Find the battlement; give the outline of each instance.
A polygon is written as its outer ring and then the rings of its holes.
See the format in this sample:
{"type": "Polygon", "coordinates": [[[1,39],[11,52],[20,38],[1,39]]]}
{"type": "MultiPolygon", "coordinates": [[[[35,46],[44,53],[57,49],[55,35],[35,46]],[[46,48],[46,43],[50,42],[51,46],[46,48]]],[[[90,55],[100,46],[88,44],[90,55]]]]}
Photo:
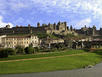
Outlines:
{"type": "Polygon", "coordinates": [[[12,27],[11,29],[9,24],[7,25],[5,26],[7,27],[1,28],[0,29],[0,35],[3,35],[8,34],[6,35],[11,34],[23,34],[36,33],[40,33],[38,32],[43,33],[53,34],[51,33],[59,34],[63,34],[74,33],[72,32],[84,35],[94,36],[95,35],[102,35],[102,28],[99,29],[101,30],[97,30],[96,26],[94,24],[93,27],[87,27],[85,24],[85,27],[80,28],[82,29],[74,29],[72,25],[69,27],[67,24],[67,22],[60,22],[60,21],[57,23],[55,23],[51,24],[53,23],[43,24],[39,23],[38,21],[37,26],[38,27],[34,27],[29,24],[27,25],[29,26],[20,26],[16,25],[16,27],[12,27]]]}

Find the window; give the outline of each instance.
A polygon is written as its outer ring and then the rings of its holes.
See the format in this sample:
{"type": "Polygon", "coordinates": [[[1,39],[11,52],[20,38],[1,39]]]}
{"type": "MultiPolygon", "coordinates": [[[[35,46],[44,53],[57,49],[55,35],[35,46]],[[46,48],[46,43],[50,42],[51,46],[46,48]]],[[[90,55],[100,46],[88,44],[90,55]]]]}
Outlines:
{"type": "Polygon", "coordinates": [[[28,45],[28,40],[27,43],[28,45]]]}

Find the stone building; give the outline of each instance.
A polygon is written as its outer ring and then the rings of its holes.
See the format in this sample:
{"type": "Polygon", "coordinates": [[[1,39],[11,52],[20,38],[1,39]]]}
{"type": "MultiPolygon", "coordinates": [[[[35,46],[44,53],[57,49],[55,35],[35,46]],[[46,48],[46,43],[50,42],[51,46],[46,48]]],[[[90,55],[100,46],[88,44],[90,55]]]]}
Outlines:
{"type": "Polygon", "coordinates": [[[48,48],[49,47],[50,49],[51,45],[55,44],[64,43],[64,39],[60,39],[58,38],[54,39],[47,37],[47,38],[42,40],[42,42],[41,46],[43,47],[47,47],[48,48]]]}
{"type": "Polygon", "coordinates": [[[39,38],[37,36],[33,35],[25,35],[21,36],[7,36],[2,38],[1,41],[4,46],[4,48],[14,48],[19,45],[23,47],[26,47],[30,45],[31,43],[33,46],[34,47],[38,47],[39,46],[41,42],[39,38]]]}
{"type": "Polygon", "coordinates": [[[54,32],[54,34],[67,35],[68,33],[72,33],[70,34],[75,33],[74,30],[70,30],[68,26],[67,27],[67,22],[61,22],[59,21],[58,23],[50,24],[51,23],[47,24],[42,24],[42,26],[40,26],[39,22],[37,26],[38,27],[43,27],[46,31],[47,34],[53,34],[54,32]]]}
{"type": "Polygon", "coordinates": [[[6,35],[2,35],[1,37],[0,35],[0,48],[3,47],[2,40],[5,36],[6,38],[6,35]]]}
{"type": "Polygon", "coordinates": [[[66,35],[70,33],[70,34],[74,34],[75,35],[80,34],[90,36],[98,36],[102,35],[102,28],[101,28],[98,30],[97,30],[95,25],[92,26],[94,27],[86,27],[86,24],[84,28],[83,26],[81,29],[73,29],[73,28],[72,24],[69,29],[69,25],[68,27],[67,22],[60,22],[60,21],[57,23],[52,23],[54,24],[49,23],[47,24],[43,24],[41,25],[38,21],[37,26],[38,27],[34,27],[29,24],[27,25],[29,26],[20,26],[16,25],[16,27],[14,27],[10,28],[10,25],[6,25],[6,27],[2,28],[0,28],[0,35],[4,35],[17,34],[33,34],[34,32],[34,34],[38,33],[42,33],[53,34],[54,33],[55,34],[66,35]]]}
{"type": "Polygon", "coordinates": [[[82,29],[75,29],[75,32],[82,35],[93,36],[102,36],[102,28],[99,29],[101,30],[97,30],[95,25],[92,26],[94,27],[88,27],[90,28],[86,27],[86,24],[85,27],[80,28],[82,29]]]}
{"type": "Polygon", "coordinates": [[[26,26],[22,27],[24,26],[20,26],[18,27],[17,25],[16,27],[8,28],[0,28],[0,35],[5,35],[18,34],[26,34],[37,33],[41,32],[45,33],[46,32],[44,28],[40,28],[39,26],[39,28],[30,26],[26,26]]]}
{"type": "Polygon", "coordinates": [[[59,21],[58,23],[50,24],[51,23],[47,24],[42,24],[41,26],[39,22],[37,23],[37,27],[34,27],[29,24],[27,25],[29,26],[20,26],[16,25],[16,27],[14,27],[10,28],[10,25],[6,25],[6,27],[2,28],[0,28],[0,35],[4,35],[15,34],[24,34],[37,33],[41,33],[54,34],[52,33],[59,34],[64,34],[65,35],[69,33],[75,33],[72,29],[71,27],[71,31],[69,28],[70,27],[68,27],[66,22],[61,22],[59,21]]]}

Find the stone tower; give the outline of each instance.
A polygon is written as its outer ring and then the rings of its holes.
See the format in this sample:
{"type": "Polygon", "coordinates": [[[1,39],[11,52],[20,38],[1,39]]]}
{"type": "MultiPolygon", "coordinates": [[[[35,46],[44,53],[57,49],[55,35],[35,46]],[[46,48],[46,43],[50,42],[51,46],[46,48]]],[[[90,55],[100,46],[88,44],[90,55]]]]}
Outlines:
{"type": "Polygon", "coordinates": [[[28,27],[31,27],[30,23],[29,25],[28,23],[28,27]]]}
{"type": "Polygon", "coordinates": [[[65,28],[65,30],[69,30],[67,28],[67,22],[64,22],[65,28]]]}
{"type": "Polygon", "coordinates": [[[40,23],[38,21],[37,26],[38,27],[40,27],[40,23]]]}
{"type": "Polygon", "coordinates": [[[59,25],[62,23],[59,21],[58,24],[59,25]]]}
{"type": "Polygon", "coordinates": [[[92,31],[94,37],[96,34],[96,26],[94,24],[92,29],[93,33],[92,31]]]}
{"type": "Polygon", "coordinates": [[[73,31],[73,28],[71,24],[70,29],[70,31],[73,31]]]}
{"type": "Polygon", "coordinates": [[[53,26],[54,26],[54,30],[56,30],[56,23],[54,23],[53,26]]]}

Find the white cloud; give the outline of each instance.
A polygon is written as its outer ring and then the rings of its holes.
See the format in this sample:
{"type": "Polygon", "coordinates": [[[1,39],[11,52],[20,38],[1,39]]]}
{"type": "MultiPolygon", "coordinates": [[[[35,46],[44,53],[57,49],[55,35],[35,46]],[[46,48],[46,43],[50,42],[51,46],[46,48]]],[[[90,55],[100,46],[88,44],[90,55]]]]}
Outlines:
{"type": "Polygon", "coordinates": [[[80,7],[82,8],[80,9],[82,9],[88,13],[91,12],[92,15],[94,15],[94,18],[100,17],[101,16],[102,18],[102,8],[101,3],[102,5],[102,0],[95,0],[91,1],[83,1],[80,7]]]}
{"type": "Polygon", "coordinates": [[[30,7],[30,3],[27,1],[26,0],[22,2],[23,1],[17,1],[13,0],[15,1],[11,0],[8,4],[11,9],[17,12],[18,11],[23,10],[21,9],[30,7]]]}
{"type": "MultiPolygon", "coordinates": [[[[102,0],[0,0],[0,13],[3,12],[1,13],[5,14],[9,13],[10,10],[14,10],[10,12],[16,11],[15,12],[19,11],[19,12],[23,10],[23,8],[26,13],[25,9],[26,10],[27,9],[31,9],[31,8],[33,9],[29,11],[36,12],[36,10],[40,12],[43,12],[43,10],[45,14],[45,11],[48,15],[52,15],[52,13],[57,15],[58,16],[65,18],[66,18],[70,17],[72,21],[76,20],[76,22],[78,18],[74,17],[76,14],[79,15],[80,18],[82,14],[83,16],[82,18],[78,19],[82,21],[79,21],[79,23],[77,22],[76,24],[80,25],[78,26],[85,25],[83,24],[90,25],[87,23],[92,23],[93,18],[94,20],[98,20],[100,25],[101,23],[102,25],[101,19],[102,21],[102,0]],[[84,15],[86,15],[89,17],[85,17],[84,15]],[[72,16],[71,14],[73,13],[74,15],[72,16]],[[32,11],[33,10],[35,11],[32,11]],[[73,19],[75,20],[72,20],[73,19]]],[[[17,23],[17,24],[27,20],[20,18],[14,21],[17,23]]]]}
{"type": "Polygon", "coordinates": [[[82,12],[80,13],[86,13],[84,12],[88,13],[91,12],[96,18],[98,14],[99,15],[102,15],[102,10],[101,3],[102,5],[102,0],[59,0],[61,1],[57,0],[8,0],[8,2],[5,0],[2,1],[0,1],[0,7],[3,7],[0,9],[4,8],[2,9],[7,9],[7,7],[8,7],[13,10],[15,11],[20,10],[24,8],[31,8],[35,7],[40,10],[42,10],[49,13],[49,11],[52,12],[57,11],[55,12],[59,12],[64,11],[62,12],[70,11],[78,13],[82,12]]]}
{"type": "Polygon", "coordinates": [[[85,18],[87,19],[84,19],[78,22],[75,26],[77,28],[84,27],[86,24],[87,27],[91,25],[89,24],[93,21],[89,18],[85,18]]]}
{"type": "Polygon", "coordinates": [[[9,22],[8,23],[4,22],[3,23],[3,18],[4,17],[0,16],[0,28],[4,27],[9,24],[11,28],[12,26],[13,28],[13,24],[9,22]]]}

